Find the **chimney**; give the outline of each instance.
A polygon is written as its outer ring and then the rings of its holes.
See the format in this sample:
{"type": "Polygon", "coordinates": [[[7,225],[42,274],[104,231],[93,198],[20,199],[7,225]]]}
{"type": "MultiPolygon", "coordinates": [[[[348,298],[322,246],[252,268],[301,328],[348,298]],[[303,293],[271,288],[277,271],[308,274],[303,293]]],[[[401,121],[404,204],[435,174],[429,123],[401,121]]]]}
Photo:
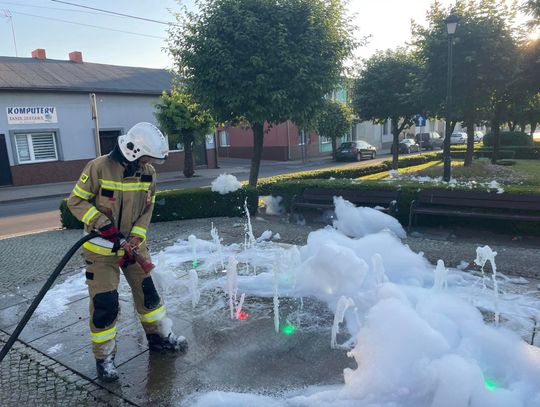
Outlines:
{"type": "Polygon", "coordinates": [[[69,60],[72,62],[78,63],[82,63],[83,61],[82,57],[82,53],[78,51],[74,51],[69,53],[69,60]]]}
{"type": "Polygon", "coordinates": [[[45,49],[34,49],[31,54],[32,58],[34,58],[44,60],[46,59],[46,53],[45,49]]]}

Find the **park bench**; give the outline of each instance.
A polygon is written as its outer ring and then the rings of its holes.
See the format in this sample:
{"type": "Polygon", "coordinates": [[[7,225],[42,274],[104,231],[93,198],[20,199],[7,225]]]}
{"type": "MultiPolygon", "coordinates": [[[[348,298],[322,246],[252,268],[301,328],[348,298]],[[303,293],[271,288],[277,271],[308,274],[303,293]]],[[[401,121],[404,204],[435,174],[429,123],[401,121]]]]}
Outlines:
{"type": "Polygon", "coordinates": [[[416,224],[418,215],[427,215],[465,217],[471,218],[524,221],[540,221],[540,195],[510,194],[506,193],[498,194],[494,192],[461,191],[451,190],[425,190],[418,193],[415,200],[411,204],[409,218],[409,228],[416,224]]]}
{"type": "Polygon", "coordinates": [[[291,219],[299,208],[303,208],[321,211],[334,208],[333,196],[340,196],[357,206],[363,206],[374,207],[383,212],[393,215],[397,212],[400,191],[364,190],[334,189],[318,188],[308,188],[303,191],[302,195],[295,195],[292,200],[290,208],[291,219]]]}

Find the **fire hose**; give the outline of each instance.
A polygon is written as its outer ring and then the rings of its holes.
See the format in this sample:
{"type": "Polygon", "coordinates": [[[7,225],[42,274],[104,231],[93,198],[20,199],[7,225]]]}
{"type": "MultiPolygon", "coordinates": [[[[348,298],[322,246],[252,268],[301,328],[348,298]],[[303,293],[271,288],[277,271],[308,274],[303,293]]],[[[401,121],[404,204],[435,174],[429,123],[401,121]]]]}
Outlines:
{"type": "MultiPolygon", "coordinates": [[[[62,259],[36,296],[13,332],[0,352],[0,363],[1,363],[15,342],[48,291],[52,286],[67,263],[81,246],[86,242],[96,237],[101,236],[96,232],[91,232],[83,237],[72,246],[62,259]]],[[[144,272],[147,273],[153,269],[154,265],[149,261],[140,256],[136,250],[132,251],[131,259],[127,259],[126,256],[122,257],[119,262],[119,266],[123,267],[136,262],[140,265],[144,272]]],[[[120,240],[120,247],[126,245],[126,240],[122,237],[120,240]]]]}

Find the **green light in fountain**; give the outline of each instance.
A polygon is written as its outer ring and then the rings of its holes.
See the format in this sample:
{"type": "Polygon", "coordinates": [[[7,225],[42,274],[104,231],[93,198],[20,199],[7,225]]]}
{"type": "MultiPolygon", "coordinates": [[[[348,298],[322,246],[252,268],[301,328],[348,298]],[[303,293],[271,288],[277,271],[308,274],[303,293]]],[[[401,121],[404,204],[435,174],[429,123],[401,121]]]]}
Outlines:
{"type": "Polygon", "coordinates": [[[282,331],[283,334],[288,336],[294,334],[294,333],[296,330],[295,326],[291,324],[285,324],[287,325],[283,326],[282,331]]]}
{"type": "Polygon", "coordinates": [[[195,260],[195,261],[192,262],[192,266],[195,268],[198,267],[199,263],[199,262],[195,260]]]}
{"type": "Polygon", "coordinates": [[[493,391],[497,389],[498,388],[497,384],[493,379],[489,378],[485,378],[484,383],[485,386],[488,390],[493,391]]]}

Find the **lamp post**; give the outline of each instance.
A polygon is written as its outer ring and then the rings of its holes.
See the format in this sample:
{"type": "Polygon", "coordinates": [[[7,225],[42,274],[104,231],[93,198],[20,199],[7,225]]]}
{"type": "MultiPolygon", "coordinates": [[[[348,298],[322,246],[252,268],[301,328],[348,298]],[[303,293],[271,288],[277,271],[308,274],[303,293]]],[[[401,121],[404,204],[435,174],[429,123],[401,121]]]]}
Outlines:
{"type": "Polygon", "coordinates": [[[451,178],[451,163],[450,140],[452,131],[451,127],[452,113],[452,71],[453,62],[452,60],[453,56],[452,51],[454,34],[455,34],[459,18],[452,14],[445,20],[447,30],[448,48],[447,94],[446,101],[446,117],[445,136],[443,149],[444,171],[443,180],[449,182],[451,178]]]}

